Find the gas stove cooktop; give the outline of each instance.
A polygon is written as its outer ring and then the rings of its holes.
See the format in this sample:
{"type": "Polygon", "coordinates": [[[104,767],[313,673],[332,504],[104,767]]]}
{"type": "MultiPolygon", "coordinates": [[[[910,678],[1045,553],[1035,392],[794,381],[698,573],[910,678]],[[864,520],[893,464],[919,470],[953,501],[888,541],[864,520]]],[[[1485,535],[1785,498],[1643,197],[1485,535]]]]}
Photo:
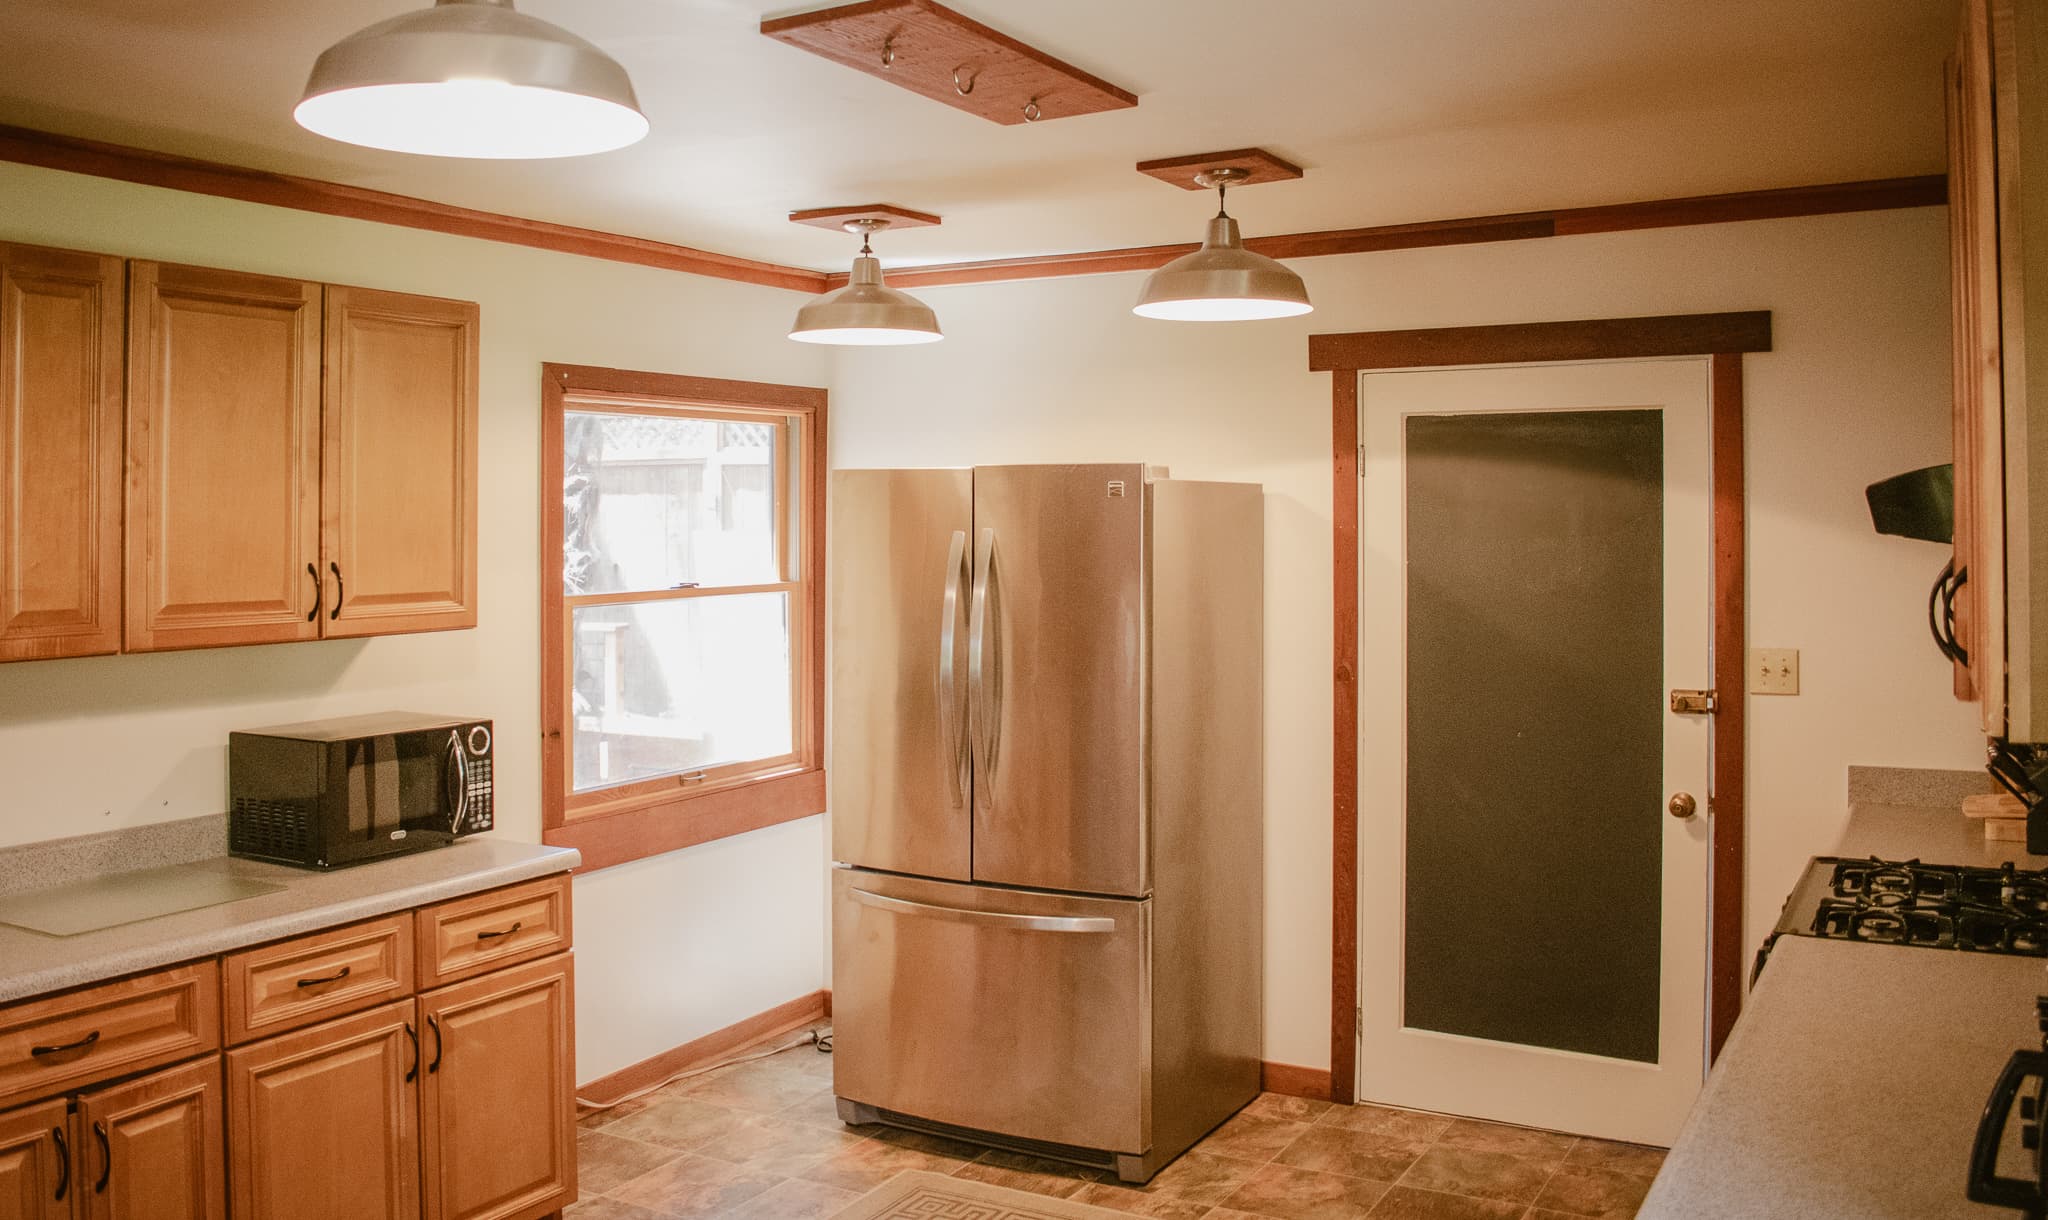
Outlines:
{"type": "Polygon", "coordinates": [[[1758,956],[1758,970],[1777,937],[1790,935],[2048,958],[2048,870],[2021,869],[2009,862],[1998,868],[1928,864],[1918,861],[1816,857],[1788,899],[1782,917],[1758,956]]]}

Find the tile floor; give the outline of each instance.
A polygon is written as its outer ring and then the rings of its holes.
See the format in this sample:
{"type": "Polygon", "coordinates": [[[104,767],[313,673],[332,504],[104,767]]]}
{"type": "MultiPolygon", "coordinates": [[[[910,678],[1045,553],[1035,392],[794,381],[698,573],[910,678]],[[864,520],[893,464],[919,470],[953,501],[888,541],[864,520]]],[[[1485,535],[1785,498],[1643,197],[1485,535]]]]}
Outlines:
{"type": "Polygon", "coordinates": [[[1662,1160],[1663,1150],[1373,1106],[1347,1107],[1267,1093],[1138,1190],[1118,1185],[1100,1172],[882,1127],[851,1128],[839,1123],[833,1106],[830,1056],[802,1047],[684,1081],[635,1102],[582,1119],[579,1142],[582,1201],[567,1213],[574,1220],[647,1220],[706,1217],[740,1220],[823,1219],[905,1169],[936,1171],[1163,1220],[1558,1220],[1632,1218],[1662,1160]]]}

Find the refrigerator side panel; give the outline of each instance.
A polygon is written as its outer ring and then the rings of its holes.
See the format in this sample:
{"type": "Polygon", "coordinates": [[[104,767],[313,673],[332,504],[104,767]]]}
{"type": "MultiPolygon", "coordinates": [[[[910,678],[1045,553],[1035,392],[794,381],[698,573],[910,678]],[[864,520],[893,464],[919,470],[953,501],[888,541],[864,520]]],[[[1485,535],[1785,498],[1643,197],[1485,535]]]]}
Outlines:
{"type": "Polygon", "coordinates": [[[967,772],[964,669],[973,478],[968,469],[845,470],[834,472],[831,490],[831,759],[828,773],[834,859],[869,867],[965,880],[971,873],[971,823],[967,772]]]}
{"type": "Polygon", "coordinates": [[[1154,894],[1155,1142],[1160,1149],[1188,1145],[1257,1096],[1261,1077],[1264,817],[1263,726],[1263,494],[1257,485],[1175,481],[1152,484],[1152,634],[1154,894]]]}
{"type": "Polygon", "coordinates": [[[977,467],[974,476],[976,567],[970,634],[971,718],[975,753],[974,879],[995,884],[1137,897],[1149,891],[1146,833],[1145,560],[1145,468],[1135,465],[977,467]]]}
{"type": "Polygon", "coordinates": [[[1150,998],[1145,964],[1150,947],[1150,901],[1048,894],[927,880],[842,868],[833,870],[834,1092],[842,1100],[881,1111],[885,1120],[908,1118],[1103,1155],[1079,1158],[1109,1165],[1116,1154],[1141,1155],[1151,1145],[1150,998]]]}

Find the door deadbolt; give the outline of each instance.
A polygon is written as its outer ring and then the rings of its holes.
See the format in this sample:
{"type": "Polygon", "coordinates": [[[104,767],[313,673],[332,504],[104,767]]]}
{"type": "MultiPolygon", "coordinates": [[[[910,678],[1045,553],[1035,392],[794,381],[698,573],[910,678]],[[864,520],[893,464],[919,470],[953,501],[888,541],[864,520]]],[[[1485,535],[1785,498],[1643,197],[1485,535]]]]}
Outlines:
{"type": "Polygon", "coordinates": [[[1688,792],[1678,792],[1670,798],[1667,808],[1672,816],[1681,819],[1691,819],[1697,811],[1697,800],[1688,792]]]}

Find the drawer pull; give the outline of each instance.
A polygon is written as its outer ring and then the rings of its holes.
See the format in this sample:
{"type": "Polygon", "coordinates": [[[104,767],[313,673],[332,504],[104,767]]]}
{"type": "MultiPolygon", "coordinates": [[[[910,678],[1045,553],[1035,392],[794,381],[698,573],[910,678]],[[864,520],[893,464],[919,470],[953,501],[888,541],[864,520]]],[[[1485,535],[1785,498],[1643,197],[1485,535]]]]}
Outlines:
{"type": "Polygon", "coordinates": [[[71,1171],[68,1144],[62,1127],[52,1127],[51,1132],[59,1163],[59,1178],[54,1197],[55,1202],[64,1200],[69,1191],[71,1171]]]}
{"type": "Polygon", "coordinates": [[[345,965],[336,973],[331,975],[297,980],[296,987],[302,989],[336,982],[346,978],[351,974],[352,967],[345,965]]]}
{"type": "Polygon", "coordinates": [[[111,1146],[105,1122],[96,1121],[92,1126],[99,1146],[102,1160],[101,1174],[95,1185],[95,1194],[105,1193],[111,1176],[111,1146]]]}
{"type": "Polygon", "coordinates": [[[78,1041],[59,1045],[41,1045],[32,1047],[30,1052],[32,1057],[39,1058],[89,1048],[100,1039],[100,1030],[94,1030],[78,1041]]]}
{"type": "Polygon", "coordinates": [[[487,931],[476,933],[476,939],[480,942],[510,936],[520,931],[523,926],[523,921],[516,921],[508,928],[497,931],[487,931]]]}

